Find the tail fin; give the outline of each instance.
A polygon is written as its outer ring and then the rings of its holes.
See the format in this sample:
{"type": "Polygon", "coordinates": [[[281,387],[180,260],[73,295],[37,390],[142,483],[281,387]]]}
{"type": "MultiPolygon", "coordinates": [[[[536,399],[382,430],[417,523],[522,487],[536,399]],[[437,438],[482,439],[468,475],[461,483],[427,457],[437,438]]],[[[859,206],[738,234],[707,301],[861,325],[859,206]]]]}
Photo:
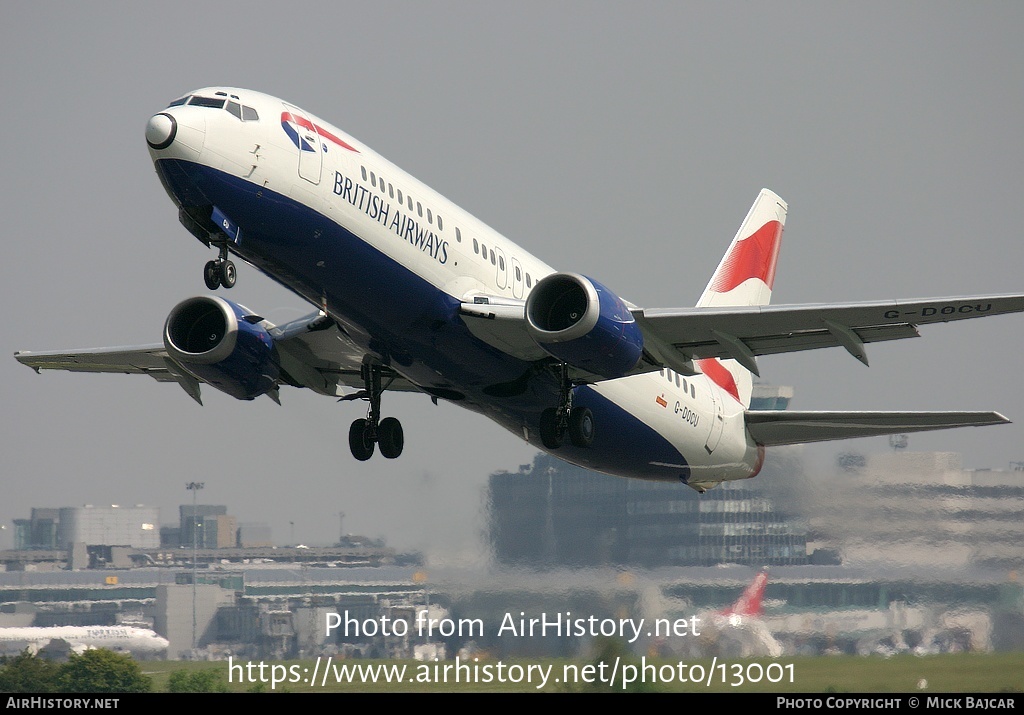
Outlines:
{"type": "Polygon", "coordinates": [[[761,571],[744,591],[737,601],[721,613],[726,616],[733,615],[748,617],[754,617],[762,615],[762,601],[768,578],[767,571],[761,571]]]}
{"type": "MultiPolygon", "coordinates": [[[[696,306],[711,307],[767,305],[770,301],[783,229],[788,209],[787,204],[773,192],[763,188],[752,206],[696,306]]],[[[752,389],[751,373],[734,360],[705,359],[697,361],[697,367],[718,384],[733,382],[728,388],[745,406],[749,406],[752,389]]]]}

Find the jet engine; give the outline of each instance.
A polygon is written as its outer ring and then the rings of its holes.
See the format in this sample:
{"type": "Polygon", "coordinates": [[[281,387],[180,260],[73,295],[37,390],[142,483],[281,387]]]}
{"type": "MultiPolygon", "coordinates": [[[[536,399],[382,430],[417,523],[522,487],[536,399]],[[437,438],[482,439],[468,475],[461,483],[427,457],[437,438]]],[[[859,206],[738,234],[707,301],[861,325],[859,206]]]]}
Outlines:
{"type": "Polygon", "coordinates": [[[643,339],[640,329],[623,300],[601,284],[580,274],[570,273],[555,273],[540,280],[527,298],[525,309],[529,334],[550,355],[577,368],[611,379],[624,376],[639,363],[643,350],[643,339]]]}
{"type": "Polygon", "coordinates": [[[278,358],[273,340],[263,323],[263,319],[242,306],[222,298],[211,296],[200,296],[187,299],[176,305],[167,318],[164,330],[164,344],[170,358],[189,374],[238,399],[252,400],[276,387],[280,371],[278,358]]]}

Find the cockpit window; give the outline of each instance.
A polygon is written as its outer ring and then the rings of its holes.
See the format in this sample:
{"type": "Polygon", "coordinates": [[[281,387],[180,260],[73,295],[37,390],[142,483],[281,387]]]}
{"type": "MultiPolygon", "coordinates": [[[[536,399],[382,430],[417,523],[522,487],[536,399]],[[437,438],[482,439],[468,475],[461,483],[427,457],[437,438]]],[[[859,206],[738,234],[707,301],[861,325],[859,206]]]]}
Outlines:
{"type": "Polygon", "coordinates": [[[193,96],[189,102],[189,106],[195,106],[219,109],[224,107],[226,100],[223,98],[213,98],[197,96],[193,96]]]}
{"type": "Polygon", "coordinates": [[[240,120],[245,121],[258,121],[259,117],[257,112],[254,108],[242,105],[237,100],[236,95],[231,95],[231,99],[224,99],[225,93],[216,91],[217,97],[205,97],[194,95],[187,96],[177,99],[170,103],[167,107],[174,107],[188,104],[192,106],[217,109],[224,109],[240,120]]]}
{"type": "Polygon", "coordinates": [[[258,121],[259,117],[255,109],[241,104],[232,99],[227,101],[225,109],[235,117],[243,121],[258,121]]]}

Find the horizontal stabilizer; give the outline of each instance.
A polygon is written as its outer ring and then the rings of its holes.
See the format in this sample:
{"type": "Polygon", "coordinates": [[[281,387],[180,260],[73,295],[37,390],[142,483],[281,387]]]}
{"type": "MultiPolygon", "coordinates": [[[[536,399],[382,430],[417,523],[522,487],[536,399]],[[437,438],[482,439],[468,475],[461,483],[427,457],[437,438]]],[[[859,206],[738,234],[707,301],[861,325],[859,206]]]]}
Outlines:
{"type": "Polygon", "coordinates": [[[774,411],[748,410],[745,414],[747,427],[755,442],[765,446],[794,444],[934,430],[968,426],[984,426],[1011,422],[1007,418],[997,412],[924,412],[794,411],[786,410],[774,411]]]}

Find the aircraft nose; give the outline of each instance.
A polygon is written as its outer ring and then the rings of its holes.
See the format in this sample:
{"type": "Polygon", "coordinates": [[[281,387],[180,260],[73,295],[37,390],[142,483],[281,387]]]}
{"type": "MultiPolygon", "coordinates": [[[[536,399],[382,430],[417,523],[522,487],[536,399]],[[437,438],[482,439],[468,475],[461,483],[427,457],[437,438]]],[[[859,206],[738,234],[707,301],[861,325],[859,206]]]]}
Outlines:
{"type": "Polygon", "coordinates": [[[165,149],[173,142],[177,132],[177,122],[173,116],[167,113],[161,112],[151,117],[148,122],[146,128],[146,139],[148,144],[152,149],[157,150],[165,149]]]}

